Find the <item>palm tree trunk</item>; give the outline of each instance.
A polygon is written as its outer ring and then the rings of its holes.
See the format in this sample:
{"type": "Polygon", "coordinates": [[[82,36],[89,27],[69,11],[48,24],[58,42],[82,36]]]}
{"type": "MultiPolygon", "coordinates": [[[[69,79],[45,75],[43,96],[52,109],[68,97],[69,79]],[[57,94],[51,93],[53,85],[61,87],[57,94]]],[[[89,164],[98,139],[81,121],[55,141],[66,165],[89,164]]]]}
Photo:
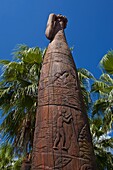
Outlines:
{"type": "Polygon", "coordinates": [[[23,161],[22,163],[21,170],[30,170],[31,168],[31,156],[28,152],[26,155],[26,157],[23,161]]]}

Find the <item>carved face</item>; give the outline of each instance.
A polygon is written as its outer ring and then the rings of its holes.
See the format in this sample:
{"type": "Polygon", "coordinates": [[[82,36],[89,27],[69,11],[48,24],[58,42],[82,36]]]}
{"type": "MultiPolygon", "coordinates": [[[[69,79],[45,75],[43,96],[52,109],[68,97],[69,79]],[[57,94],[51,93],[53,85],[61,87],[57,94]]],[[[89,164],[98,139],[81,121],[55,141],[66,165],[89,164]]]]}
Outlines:
{"type": "Polygon", "coordinates": [[[48,19],[46,31],[45,33],[47,38],[50,40],[53,40],[54,37],[59,30],[64,29],[65,29],[67,22],[67,21],[66,17],[65,17],[61,15],[50,14],[48,19]]]}

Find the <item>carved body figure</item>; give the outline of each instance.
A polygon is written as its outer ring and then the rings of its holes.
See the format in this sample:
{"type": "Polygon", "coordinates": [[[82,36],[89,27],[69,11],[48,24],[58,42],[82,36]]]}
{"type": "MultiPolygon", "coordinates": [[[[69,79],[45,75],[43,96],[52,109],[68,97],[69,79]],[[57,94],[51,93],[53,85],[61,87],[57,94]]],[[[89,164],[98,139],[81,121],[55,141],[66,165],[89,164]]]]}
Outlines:
{"type": "Polygon", "coordinates": [[[39,85],[38,98],[38,108],[36,116],[36,124],[35,128],[33,149],[32,164],[32,170],[81,170],[85,170],[89,169],[92,170],[96,170],[95,166],[95,162],[92,144],[88,121],[85,108],[82,97],[81,93],[80,84],[78,78],[76,67],[73,60],[71,53],[66,41],[64,30],[66,27],[67,21],[66,17],[60,15],[50,14],[47,25],[46,32],[46,36],[50,41],[44,59],[42,67],[39,85]]]}
{"type": "Polygon", "coordinates": [[[61,136],[62,137],[63,145],[62,149],[67,150],[66,145],[65,147],[66,139],[65,137],[66,133],[64,129],[63,123],[69,123],[72,118],[72,115],[68,114],[69,115],[65,115],[66,111],[67,110],[62,110],[64,111],[60,112],[59,117],[57,121],[57,131],[56,138],[54,142],[54,146],[53,149],[58,149],[57,145],[59,144],[60,140],[61,136]]]}

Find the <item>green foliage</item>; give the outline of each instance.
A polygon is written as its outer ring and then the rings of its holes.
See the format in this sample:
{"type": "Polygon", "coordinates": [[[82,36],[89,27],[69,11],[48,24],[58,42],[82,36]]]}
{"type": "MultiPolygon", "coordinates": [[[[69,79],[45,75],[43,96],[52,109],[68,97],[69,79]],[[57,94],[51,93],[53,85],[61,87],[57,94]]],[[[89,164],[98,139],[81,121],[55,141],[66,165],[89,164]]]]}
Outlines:
{"type": "Polygon", "coordinates": [[[92,110],[93,115],[97,114],[101,116],[104,122],[103,123],[102,127],[105,131],[106,132],[112,129],[113,125],[113,119],[111,107],[113,106],[113,81],[112,77],[109,76],[111,75],[105,74],[101,74],[103,75],[99,77],[101,78],[93,84],[92,87],[92,92],[94,92],[98,93],[98,98],[95,102],[92,110]]]}
{"type": "Polygon", "coordinates": [[[37,102],[37,93],[38,85],[40,74],[40,70],[41,68],[43,51],[37,47],[33,48],[30,48],[27,46],[20,45],[13,54],[15,59],[14,61],[10,61],[0,60],[0,62],[3,66],[3,71],[1,79],[0,88],[0,108],[2,111],[2,115],[3,121],[1,125],[0,126],[0,130],[2,133],[5,140],[10,142],[14,145],[17,150],[21,150],[23,152],[27,152],[31,147],[33,143],[33,136],[34,132],[35,118],[37,102]]]}
{"type": "Polygon", "coordinates": [[[87,111],[90,107],[92,100],[91,99],[90,90],[91,86],[90,81],[93,80],[94,82],[95,78],[92,74],[93,73],[91,73],[87,70],[83,68],[79,68],[78,71],[78,75],[80,82],[80,84],[81,88],[84,101],[85,105],[87,109],[87,111]]]}
{"type": "Polygon", "coordinates": [[[101,66],[104,72],[105,71],[107,72],[102,74],[99,79],[100,80],[96,80],[92,74],[86,70],[82,69],[78,70],[79,72],[78,71],[79,78],[81,83],[82,91],[85,101],[87,108],[87,110],[90,110],[89,118],[90,126],[92,137],[94,147],[94,151],[96,156],[97,168],[99,170],[104,170],[104,169],[108,170],[112,170],[113,166],[113,154],[111,153],[111,149],[113,152],[113,138],[108,135],[111,130],[112,132],[113,126],[113,112],[111,108],[113,107],[113,79],[111,74],[113,71],[112,66],[113,68],[113,64],[112,61],[110,60],[113,56],[111,57],[112,52],[109,52],[109,55],[107,55],[107,59],[107,63],[105,63],[106,60],[102,59],[101,62],[101,66]],[[90,99],[95,94],[98,94],[96,101],[90,99]],[[110,63],[112,63],[112,65],[108,65],[110,61],[110,63]],[[91,85],[92,81],[90,80],[93,80],[93,84],[91,85]],[[89,104],[90,100],[91,102],[90,106],[89,104]],[[90,92],[90,88],[91,86],[91,91],[90,92]],[[109,71],[109,72],[106,71],[110,70],[109,71]]]}
{"type": "Polygon", "coordinates": [[[4,145],[3,143],[0,147],[0,169],[3,170],[10,170],[11,168],[11,167],[13,160],[14,156],[13,151],[13,149],[10,144],[6,143],[4,145]]]}
{"type": "Polygon", "coordinates": [[[93,83],[91,92],[99,94],[98,95],[98,97],[94,103],[92,109],[92,118],[90,124],[93,140],[95,155],[96,153],[96,159],[98,166],[98,170],[104,170],[104,169],[108,170],[112,170],[113,166],[113,154],[111,153],[111,149],[113,152],[113,138],[109,136],[108,135],[110,131],[113,131],[113,113],[112,109],[113,105],[113,51],[108,52],[105,56],[104,56],[100,62],[100,65],[102,69],[105,73],[102,73],[102,74],[99,79],[93,83]]]}
{"type": "Polygon", "coordinates": [[[109,74],[113,74],[113,51],[112,50],[110,51],[105,55],[104,56],[100,62],[100,64],[101,68],[109,74]]]}
{"type": "MultiPolygon", "coordinates": [[[[0,84],[0,108],[2,112],[1,116],[3,120],[0,126],[0,132],[3,134],[4,140],[9,141],[13,146],[13,151],[20,153],[23,155],[32,149],[33,143],[33,137],[35,126],[35,119],[37,103],[38,90],[38,86],[40,75],[40,69],[41,69],[44,52],[38,47],[30,48],[25,45],[19,45],[13,54],[14,56],[14,61],[0,60],[3,71],[0,84]]],[[[90,110],[89,119],[92,136],[96,158],[98,166],[98,170],[105,170],[103,169],[111,170],[113,166],[113,156],[109,150],[113,148],[113,139],[108,137],[108,133],[113,127],[113,118],[112,114],[113,98],[113,82],[112,75],[113,71],[112,64],[113,66],[113,61],[112,57],[113,53],[112,51],[107,54],[103,58],[100,63],[102,69],[107,72],[102,74],[97,81],[94,76],[86,69],[78,69],[78,74],[82,91],[83,97],[87,110],[90,110]],[[92,94],[96,94],[94,93],[98,94],[98,98],[93,105],[92,98],[92,94]],[[92,89],[91,86],[92,81],[93,82],[92,89]]],[[[13,166],[9,166],[8,168],[13,168],[13,170],[19,170],[22,162],[22,157],[13,162],[13,166]]],[[[8,159],[4,159],[5,163],[1,162],[2,169],[6,167],[11,162],[13,157],[11,152],[8,159]]]]}
{"type": "Polygon", "coordinates": [[[17,156],[16,153],[15,154],[14,149],[12,145],[8,143],[4,143],[0,145],[0,170],[20,170],[21,168],[21,166],[23,159],[22,155],[20,158],[18,154],[17,156]]]}
{"type": "Polygon", "coordinates": [[[101,116],[97,116],[90,119],[90,129],[92,134],[92,138],[94,147],[94,151],[96,156],[97,169],[100,170],[104,170],[104,169],[108,170],[112,170],[113,164],[113,154],[109,151],[111,151],[112,148],[113,150],[113,138],[112,138],[107,134],[109,133],[106,133],[102,127],[103,127],[103,123],[105,122],[102,118],[101,116]]]}
{"type": "Polygon", "coordinates": [[[22,157],[21,157],[17,159],[14,163],[12,167],[12,170],[20,170],[21,168],[22,163],[23,159],[22,157]]]}

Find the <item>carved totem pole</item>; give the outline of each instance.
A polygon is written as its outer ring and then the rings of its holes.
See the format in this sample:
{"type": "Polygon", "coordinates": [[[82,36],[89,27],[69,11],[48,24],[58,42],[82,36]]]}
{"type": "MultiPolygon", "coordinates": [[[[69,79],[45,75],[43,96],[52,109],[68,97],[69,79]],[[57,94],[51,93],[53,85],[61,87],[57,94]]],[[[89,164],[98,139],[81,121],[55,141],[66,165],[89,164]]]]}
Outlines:
{"type": "Polygon", "coordinates": [[[64,32],[67,22],[67,18],[61,15],[50,14],[47,25],[46,33],[46,37],[51,41],[47,49],[44,59],[40,78],[38,94],[38,108],[36,118],[36,124],[35,128],[34,141],[32,161],[32,170],[96,170],[95,166],[95,162],[92,144],[87,115],[83,101],[79,82],[76,68],[69,48],[67,44],[64,32]]]}

